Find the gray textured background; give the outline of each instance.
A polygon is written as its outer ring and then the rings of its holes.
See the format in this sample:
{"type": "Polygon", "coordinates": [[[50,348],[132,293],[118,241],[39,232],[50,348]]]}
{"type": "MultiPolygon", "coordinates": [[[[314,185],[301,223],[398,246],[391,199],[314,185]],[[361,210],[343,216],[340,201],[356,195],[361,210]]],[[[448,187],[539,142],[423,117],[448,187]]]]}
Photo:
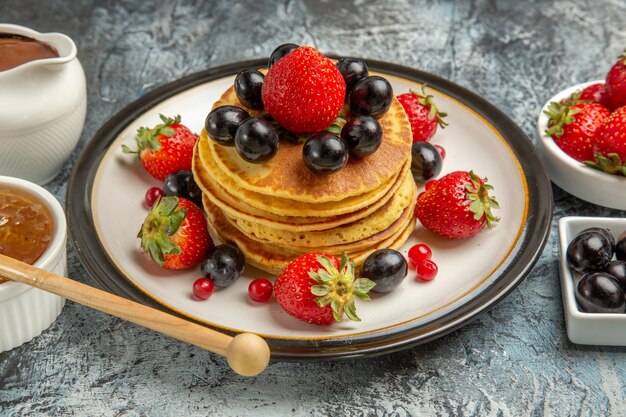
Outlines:
{"type": "MultiPolygon", "coordinates": [[[[626,415],[626,350],[622,348],[587,347],[569,344],[565,332],[556,260],[558,254],[555,223],[543,257],[528,278],[503,302],[461,330],[428,345],[385,356],[349,362],[310,364],[273,364],[260,376],[249,380],[233,374],[222,358],[69,302],[58,321],[38,339],[0,356],[0,415],[135,416],[250,415],[453,416],[626,415]]],[[[515,120],[534,141],[534,124],[541,105],[555,92],[578,82],[601,78],[626,46],[626,3],[622,1],[410,1],[298,2],[165,1],[156,5],[140,1],[28,1],[0,0],[0,21],[26,25],[40,31],[61,31],[75,39],[88,80],[89,110],[81,142],[61,174],[47,187],[63,202],[72,165],[85,143],[108,118],[149,89],[208,67],[268,55],[277,44],[288,42],[312,45],[326,52],[383,60],[418,68],[448,78],[484,96],[515,120]]],[[[624,216],[624,212],[606,209],[583,202],[555,187],[555,220],[565,215],[624,216]]],[[[74,253],[70,250],[70,275],[90,282],[74,253]]]]}

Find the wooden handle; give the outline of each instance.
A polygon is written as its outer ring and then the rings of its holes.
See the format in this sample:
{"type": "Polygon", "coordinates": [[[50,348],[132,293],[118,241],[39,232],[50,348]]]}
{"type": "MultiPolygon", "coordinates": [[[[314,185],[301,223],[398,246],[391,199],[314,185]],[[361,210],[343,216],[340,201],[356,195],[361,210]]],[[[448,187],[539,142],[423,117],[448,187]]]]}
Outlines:
{"type": "Polygon", "coordinates": [[[163,312],[126,299],[19,261],[0,254],[0,277],[30,285],[66,298],[97,310],[170,336],[226,357],[231,368],[240,375],[253,376],[262,372],[269,363],[270,351],[266,342],[259,336],[249,333],[243,333],[233,337],[163,312]]]}

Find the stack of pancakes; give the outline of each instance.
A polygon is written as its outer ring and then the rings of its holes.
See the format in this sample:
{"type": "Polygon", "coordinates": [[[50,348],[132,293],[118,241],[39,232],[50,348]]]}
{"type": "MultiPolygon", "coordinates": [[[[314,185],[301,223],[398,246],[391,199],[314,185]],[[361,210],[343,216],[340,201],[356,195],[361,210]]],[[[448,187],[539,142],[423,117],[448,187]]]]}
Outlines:
{"type": "MultiPolygon", "coordinates": [[[[213,141],[203,131],[196,145],[193,162],[195,180],[203,191],[203,202],[207,215],[209,227],[221,240],[236,244],[244,254],[248,263],[271,273],[279,273],[290,261],[303,254],[311,252],[323,252],[339,256],[344,250],[358,267],[372,251],[384,248],[399,248],[415,228],[414,208],[416,200],[416,188],[410,171],[412,135],[409,122],[400,103],[394,98],[390,110],[378,120],[384,131],[382,145],[375,153],[363,159],[351,158],[343,169],[330,175],[316,175],[305,166],[302,157],[302,145],[282,140],[277,154],[270,160],[261,164],[248,163],[239,156],[234,148],[221,145],[213,141]]],[[[244,108],[253,116],[261,114],[240,104],[232,87],[213,106],[234,105],[244,108]]]]}

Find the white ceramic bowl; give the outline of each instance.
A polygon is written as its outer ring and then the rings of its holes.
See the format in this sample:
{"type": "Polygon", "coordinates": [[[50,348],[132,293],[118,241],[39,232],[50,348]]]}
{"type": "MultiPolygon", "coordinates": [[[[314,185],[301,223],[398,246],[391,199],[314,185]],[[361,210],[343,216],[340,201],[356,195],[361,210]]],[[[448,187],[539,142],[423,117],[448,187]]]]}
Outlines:
{"type": "Polygon", "coordinates": [[[575,286],[580,278],[579,274],[574,275],[567,265],[566,256],[566,250],[571,240],[580,232],[591,227],[600,227],[608,229],[616,238],[626,230],[626,219],[620,218],[580,217],[564,217],[559,220],[559,232],[561,252],[560,259],[560,267],[561,285],[568,337],[573,343],[589,345],[601,345],[626,346],[626,313],[618,314],[610,314],[588,313],[579,310],[575,298],[575,286]]]}
{"type": "MultiPolygon", "coordinates": [[[[7,351],[29,341],[40,334],[52,324],[60,314],[65,302],[64,298],[21,283],[9,281],[0,284],[0,352],[7,351]]],[[[25,180],[11,177],[0,176],[0,185],[8,185],[20,188],[36,196],[48,206],[53,217],[54,223],[54,235],[49,246],[39,259],[33,265],[66,277],[67,267],[66,245],[67,227],[65,215],[61,205],[54,196],[41,187],[25,180]]]]}
{"type": "Polygon", "coordinates": [[[28,37],[51,45],[59,52],[59,57],[31,61],[0,73],[0,149],[0,175],[4,175],[22,178],[41,184],[47,183],[56,176],[75,147],[80,137],[85,120],[87,99],[85,74],[82,67],[76,56],[77,50],[73,41],[65,35],[58,33],[40,33],[22,26],[0,23],[0,32],[28,37]]]}
{"type": "Polygon", "coordinates": [[[545,133],[550,118],[544,113],[551,102],[560,100],[568,97],[573,93],[595,83],[603,83],[603,80],[597,80],[570,87],[560,92],[553,97],[544,105],[538,118],[539,150],[551,180],[557,185],[574,196],[595,204],[615,209],[626,210],[626,177],[608,174],[585,166],[580,162],[569,156],[558,147],[552,138],[545,133]]]}

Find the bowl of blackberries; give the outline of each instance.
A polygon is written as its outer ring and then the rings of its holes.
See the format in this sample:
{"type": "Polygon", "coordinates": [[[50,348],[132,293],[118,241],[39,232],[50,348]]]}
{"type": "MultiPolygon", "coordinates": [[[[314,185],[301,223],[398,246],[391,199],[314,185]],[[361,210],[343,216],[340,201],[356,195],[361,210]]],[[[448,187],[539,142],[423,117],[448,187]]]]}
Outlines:
{"type": "Polygon", "coordinates": [[[626,218],[565,217],[559,220],[559,231],[561,250],[560,268],[561,276],[561,285],[568,336],[571,341],[578,344],[626,346],[626,218]]]}

